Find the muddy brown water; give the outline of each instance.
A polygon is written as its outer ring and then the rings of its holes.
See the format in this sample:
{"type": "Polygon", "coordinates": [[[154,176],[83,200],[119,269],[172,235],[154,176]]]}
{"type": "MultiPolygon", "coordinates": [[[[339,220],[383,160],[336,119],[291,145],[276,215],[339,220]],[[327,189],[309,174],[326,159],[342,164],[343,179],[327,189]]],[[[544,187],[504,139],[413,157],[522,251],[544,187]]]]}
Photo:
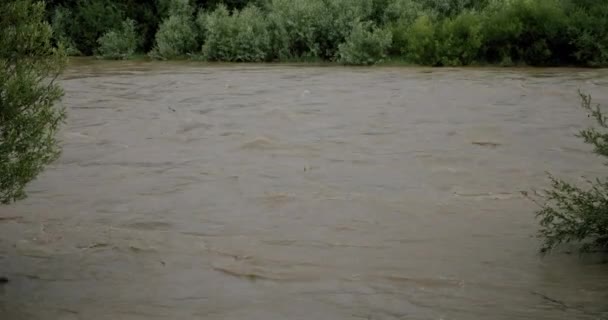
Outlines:
{"type": "Polygon", "coordinates": [[[65,147],[61,159],[29,186],[29,199],[0,209],[0,269],[11,281],[0,286],[0,319],[605,319],[608,315],[608,266],[602,257],[560,253],[542,259],[537,253],[535,205],[521,196],[521,190],[533,192],[547,186],[546,171],[574,182],[605,173],[605,167],[574,134],[591,122],[578,107],[577,88],[591,93],[596,101],[608,104],[608,70],[548,69],[468,69],[303,67],[283,65],[207,65],[192,63],[107,62],[80,60],[71,63],[62,81],[69,118],[61,136],[65,147]]]}

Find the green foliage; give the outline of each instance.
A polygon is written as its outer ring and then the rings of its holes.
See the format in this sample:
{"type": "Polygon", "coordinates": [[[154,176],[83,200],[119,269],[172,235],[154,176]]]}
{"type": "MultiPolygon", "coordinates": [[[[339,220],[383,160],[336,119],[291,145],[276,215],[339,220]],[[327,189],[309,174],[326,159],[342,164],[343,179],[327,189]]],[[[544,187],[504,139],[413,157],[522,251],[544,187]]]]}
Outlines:
{"type": "Polygon", "coordinates": [[[54,81],[65,65],[65,55],[63,51],[52,46],[52,27],[45,20],[45,7],[43,2],[34,2],[30,0],[11,0],[0,3],[0,203],[8,203],[25,197],[24,187],[38,175],[44,168],[58,156],[60,150],[55,135],[64,115],[64,111],[54,107],[64,93],[54,81]]]}
{"type": "Polygon", "coordinates": [[[207,35],[207,17],[210,15],[203,10],[199,10],[195,19],[195,31],[196,33],[197,43],[201,44],[205,42],[207,35]]]}
{"type": "Polygon", "coordinates": [[[352,0],[332,0],[327,2],[327,14],[323,26],[325,27],[324,32],[320,32],[317,36],[317,41],[319,52],[319,57],[328,60],[332,60],[337,58],[339,44],[345,42],[347,37],[360,22],[369,21],[372,13],[373,5],[373,0],[361,0],[353,2],[352,0]]]}
{"type": "Polygon", "coordinates": [[[409,26],[420,16],[424,13],[422,5],[414,0],[390,0],[384,12],[383,18],[383,22],[388,23],[397,23],[409,26]]]}
{"type": "Polygon", "coordinates": [[[407,39],[410,27],[416,19],[425,14],[422,5],[418,2],[414,0],[390,0],[387,5],[384,11],[382,20],[385,25],[384,28],[390,30],[392,37],[392,44],[389,49],[389,53],[395,56],[403,54],[407,51],[407,39]]]}
{"type": "Polygon", "coordinates": [[[151,50],[154,44],[154,37],[159,25],[164,17],[162,17],[156,10],[155,1],[124,0],[123,3],[125,18],[135,20],[136,32],[138,41],[137,48],[143,52],[147,52],[151,50]]]}
{"type": "Polygon", "coordinates": [[[374,24],[379,25],[383,25],[385,22],[385,11],[387,7],[393,0],[372,0],[370,3],[370,7],[369,18],[374,24]]]}
{"type": "Polygon", "coordinates": [[[273,26],[272,31],[273,43],[279,56],[284,58],[299,57],[307,55],[316,56],[321,56],[318,40],[319,34],[324,32],[327,28],[327,16],[326,9],[322,1],[318,0],[307,1],[303,0],[273,0],[271,7],[270,19],[273,26]]]}
{"type": "Polygon", "coordinates": [[[409,30],[407,37],[407,53],[412,62],[425,65],[444,66],[454,66],[467,65],[473,63],[478,56],[483,42],[483,38],[481,30],[481,19],[473,13],[465,12],[453,18],[448,18],[439,21],[433,20],[428,16],[423,16],[417,19],[409,30]]]}
{"type": "MultiPolygon", "coordinates": [[[[552,189],[547,192],[547,202],[542,204],[537,216],[540,220],[541,228],[538,235],[543,239],[542,253],[546,253],[563,243],[576,242],[582,242],[582,250],[587,251],[593,249],[608,250],[608,178],[599,178],[594,181],[588,181],[588,188],[582,188],[551,176],[552,189]]],[[[585,143],[593,145],[597,154],[608,158],[608,120],[603,114],[599,105],[593,106],[590,96],[580,93],[583,108],[597,121],[599,127],[582,130],[579,135],[585,143]]]]}
{"type": "Polygon", "coordinates": [[[564,36],[567,26],[567,19],[563,7],[559,5],[558,0],[535,1],[531,0],[498,1],[488,7],[485,13],[486,15],[483,27],[485,41],[484,48],[486,59],[490,62],[498,62],[507,58],[533,65],[548,65],[568,62],[568,53],[570,49],[564,36]]]}
{"type": "Polygon", "coordinates": [[[327,60],[332,60],[336,57],[339,44],[344,42],[346,38],[357,23],[369,19],[373,8],[371,0],[363,0],[354,2],[349,0],[273,0],[270,14],[271,36],[273,45],[279,57],[286,58],[309,56],[317,57],[327,60]]]}
{"type": "MultiPolygon", "coordinates": [[[[419,0],[420,3],[427,9],[437,13],[439,15],[445,17],[452,17],[461,13],[467,10],[475,9],[480,10],[486,7],[489,1],[490,0],[419,0]]],[[[501,1],[505,0],[498,0],[501,1]]]]}
{"type": "Polygon", "coordinates": [[[241,11],[235,10],[231,16],[226,7],[221,4],[217,9],[204,19],[202,19],[205,26],[205,43],[203,47],[203,54],[208,60],[223,61],[234,61],[243,62],[262,61],[266,60],[270,55],[271,44],[268,29],[268,24],[266,18],[259,8],[252,6],[248,6],[241,11]]]}
{"type": "Polygon", "coordinates": [[[81,55],[81,52],[77,49],[76,45],[72,39],[70,35],[70,31],[73,26],[73,17],[72,13],[69,9],[62,7],[57,7],[54,11],[52,17],[51,23],[53,31],[53,37],[56,43],[61,44],[65,49],[67,55],[74,56],[81,55]]]}
{"type": "Polygon", "coordinates": [[[473,13],[465,12],[453,18],[446,19],[442,22],[438,37],[439,39],[437,56],[440,56],[440,64],[447,66],[453,66],[468,65],[474,62],[478,55],[483,42],[483,37],[481,29],[481,20],[479,16],[473,13]]]}
{"type": "Polygon", "coordinates": [[[483,29],[484,37],[486,40],[482,48],[486,60],[490,62],[507,62],[512,60],[518,53],[518,47],[517,42],[524,29],[524,24],[518,19],[513,18],[514,15],[506,12],[506,6],[496,1],[495,5],[489,7],[484,14],[483,29]]]}
{"type": "Polygon", "coordinates": [[[391,31],[379,29],[375,27],[370,31],[368,25],[363,23],[358,23],[353,30],[344,43],[339,46],[339,61],[344,64],[361,65],[371,65],[382,61],[386,56],[387,51],[391,43],[391,31]]]}
{"type": "Polygon", "coordinates": [[[255,5],[259,7],[266,2],[271,0],[195,0],[194,2],[196,6],[201,7],[209,11],[215,10],[218,6],[222,5],[226,7],[230,11],[234,9],[240,10],[248,5],[255,5]]]}
{"type": "Polygon", "coordinates": [[[157,59],[168,59],[180,57],[196,51],[197,43],[197,36],[195,32],[196,29],[190,16],[180,15],[171,15],[161,25],[156,35],[156,39],[155,46],[150,53],[150,56],[157,59]]]}
{"type": "Polygon", "coordinates": [[[194,13],[194,8],[190,0],[170,0],[167,6],[168,8],[168,12],[169,16],[175,15],[186,16],[192,16],[194,13]]]}
{"type": "Polygon", "coordinates": [[[135,29],[135,21],[128,19],[122,23],[120,28],[108,32],[98,39],[99,47],[99,53],[103,58],[110,59],[127,59],[135,53],[138,41],[135,29]]]}
{"type": "Polygon", "coordinates": [[[574,0],[569,3],[565,10],[569,16],[567,28],[567,39],[570,39],[570,43],[573,47],[573,56],[577,64],[593,66],[608,66],[608,2],[604,1],[588,1],[574,0]]]}
{"type": "Polygon", "coordinates": [[[404,55],[407,51],[407,42],[409,29],[409,25],[400,23],[389,23],[384,27],[392,34],[392,40],[391,44],[388,49],[388,54],[392,56],[399,56],[404,55]]]}
{"type": "Polygon", "coordinates": [[[205,43],[202,50],[205,57],[209,60],[232,60],[236,56],[235,49],[234,39],[239,30],[237,26],[233,25],[236,19],[237,21],[238,11],[234,13],[237,16],[231,16],[226,6],[220,5],[217,9],[207,16],[199,16],[197,21],[200,21],[201,29],[205,29],[205,43]]]}
{"type": "Polygon", "coordinates": [[[392,34],[392,42],[387,53],[397,59],[425,65],[465,65],[478,62],[497,63],[503,65],[521,64],[538,65],[569,65],[608,66],[608,2],[595,0],[338,0],[159,0],[149,1],[127,0],[48,0],[53,5],[48,16],[53,22],[56,43],[62,43],[71,54],[81,52],[87,56],[96,51],[99,37],[116,28],[125,18],[134,19],[140,48],[157,58],[167,59],[200,52],[200,47],[206,45],[211,60],[248,61],[338,60],[340,47],[359,23],[374,25],[392,34]],[[213,42],[207,44],[207,18],[212,16],[238,25],[224,27],[220,21],[210,35],[213,42]],[[222,17],[217,9],[223,8],[229,13],[222,17]],[[246,34],[251,26],[252,39],[246,34]],[[243,11],[251,17],[242,19],[243,11]],[[254,52],[244,53],[247,47],[254,52]],[[195,7],[199,11],[195,18],[195,7]]]}
{"type": "Polygon", "coordinates": [[[412,62],[425,65],[431,65],[433,66],[440,65],[441,59],[438,53],[439,42],[437,38],[437,25],[429,16],[423,15],[414,21],[407,33],[406,39],[407,43],[407,56],[412,62]]]}
{"type": "Polygon", "coordinates": [[[74,12],[74,22],[71,27],[70,32],[70,37],[76,44],[78,50],[84,54],[89,55],[93,54],[97,47],[97,41],[103,34],[117,26],[124,20],[124,13],[116,2],[111,0],[79,0],[74,12]]]}

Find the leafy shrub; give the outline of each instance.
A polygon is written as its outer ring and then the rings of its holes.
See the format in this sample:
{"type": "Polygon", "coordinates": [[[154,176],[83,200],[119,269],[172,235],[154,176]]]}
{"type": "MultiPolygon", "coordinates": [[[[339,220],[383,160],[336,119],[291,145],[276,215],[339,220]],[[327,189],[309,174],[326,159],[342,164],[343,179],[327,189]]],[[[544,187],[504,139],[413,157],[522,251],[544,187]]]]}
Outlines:
{"type": "Polygon", "coordinates": [[[240,16],[247,6],[260,8],[251,16],[253,28],[263,32],[253,31],[253,39],[249,39],[242,26],[228,28],[234,39],[223,39],[217,36],[219,29],[214,32],[213,43],[209,45],[210,52],[229,46],[231,54],[211,53],[211,59],[238,61],[285,60],[340,60],[339,47],[359,23],[370,23],[390,32],[393,38],[387,54],[402,56],[411,62],[428,65],[463,65],[478,61],[508,65],[518,63],[537,65],[575,65],[601,66],[608,65],[608,2],[595,0],[302,0],[160,0],[148,1],[126,0],[47,0],[53,7],[49,16],[53,22],[54,42],[63,44],[71,54],[81,53],[88,55],[96,51],[99,37],[114,29],[127,17],[135,20],[142,50],[151,52],[151,56],[164,59],[180,56],[198,51],[206,41],[207,19],[219,5],[228,10],[227,19],[238,24],[246,24],[240,16]],[[238,54],[231,51],[251,46],[255,52],[238,54]],[[195,20],[194,11],[198,6],[199,11],[195,20]]]}
{"type": "MultiPolygon", "coordinates": [[[[608,178],[599,178],[594,181],[589,181],[589,187],[585,189],[551,176],[552,189],[548,191],[546,202],[541,204],[541,208],[537,213],[541,227],[539,235],[543,240],[542,253],[546,253],[562,243],[575,242],[583,242],[582,250],[599,249],[608,249],[608,178]]],[[[597,154],[608,158],[608,120],[601,110],[599,105],[595,106],[592,105],[590,96],[580,94],[583,108],[597,121],[599,128],[592,128],[581,131],[579,136],[583,138],[585,143],[593,145],[597,154]]]]}
{"type": "Polygon", "coordinates": [[[99,47],[99,53],[103,58],[112,59],[126,59],[133,55],[136,49],[138,40],[135,28],[135,21],[128,19],[122,23],[120,28],[108,32],[98,39],[99,47]]]}
{"type": "Polygon", "coordinates": [[[97,47],[97,41],[103,34],[119,25],[124,19],[124,13],[117,2],[109,0],[78,0],[74,15],[74,22],[70,30],[70,37],[76,44],[79,51],[87,55],[91,55],[97,47]]]}
{"type": "Polygon", "coordinates": [[[201,9],[198,12],[194,22],[196,35],[197,43],[202,44],[204,43],[206,38],[207,32],[207,19],[209,15],[208,13],[201,9]]]}
{"type": "Polygon", "coordinates": [[[167,59],[179,57],[195,51],[197,46],[197,36],[195,32],[194,24],[190,16],[180,15],[172,15],[163,21],[155,37],[155,46],[149,55],[153,58],[160,59],[167,59]]]}
{"type": "Polygon", "coordinates": [[[401,23],[389,23],[384,27],[392,34],[392,40],[391,44],[388,49],[388,54],[392,56],[406,55],[408,43],[407,42],[409,29],[410,25],[405,24],[401,23]]]}
{"type": "Polygon", "coordinates": [[[391,31],[374,28],[370,31],[368,25],[360,22],[355,27],[344,43],[339,46],[339,61],[345,64],[362,65],[368,65],[380,62],[386,57],[387,50],[391,43],[391,31]]]}
{"type": "Polygon", "coordinates": [[[438,36],[439,42],[437,46],[441,64],[447,66],[454,66],[467,65],[473,63],[478,56],[483,42],[481,27],[481,20],[479,16],[473,13],[465,12],[453,18],[449,18],[443,21],[441,25],[441,29],[438,36]]]}
{"type": "Polygon", "coordinates": [[[440,17],[452,17],[458,15],[464,11],[473,9],[478,10],[482,9],[488,5],[489,0],[418,0],[426,9],[436,12],[440,17]]]}
{"type": "Polygon", "coordinates": [[[404,54],[407,49],[407,36],[409,28],[418,17],[425,14],[421,4],[414,0],[390,0],[385,9],[383,15],[383,21],[386,29],[390,30],[392,37],[392,44],[388,52],[393,55],[397,55],[404,54]]]}
{"type": "Polygon", "coordinates": [[[483,27],[485,42],[484,49],[485,55],[490,62],[497,62],[509,58],[514,61],[521,61],[533,65],[542,65],[555,64],[568,61],[569,52],[568,41],[564,36],[567,26],[567,19],[563,8],[557,0],[532,1],[528,0],[514,0],[512,1],[496,2],[486,8],[483,27]]]}
{"type": "Polygon", "coordinates": [[[524,29],[524,23],[519,19],[514,18],[515,14],[506,12],[508,6],[501,4],[488,7],[483,16],[483,35],[485,40],[482,49],[485,60],[492,62],[512,62],[513,59],[519,59],[519,48],[517,42],[524,29]]]}
{"type": "Polygon", "coordinates": [[[225,6],[230,12],[235,9],[240,10],[249,5],[255,5],[259,7],[264,4],[269,0],[194,0],[195,4],[200,7],[202,7],[207,10],[212,11],[221,5],[225,6]]]}
{"type": "Polygon", "coordinates": [[[33,2],[29,0],[0,1],[0,203],[9,203],[25,197],[24,187],[31,181],[50,163],[58,156],[60,149],[55,136],[64,116],[63,110],[55,107],[63,93],[61,89],[54,81],[65,65],[65,54],[51,45],[52,28],[45,20],[45,7],[43,2],[33,2]]]}
{"type": "Polygon", "coordinates": [[[567,37],[573,47],[572,51],[572,55],[576,63],[592,66],[608,66],[608,2],[598,1],[587,1],[575,0],[566,7],[565,11],[568,12],[567,37]]]}
{"type": "Polygon", "coordinates": [[[226,7],[221,4],[215,11],[204,19],[206,38],[203,48],[203,53],[206,58],[210,60],[247,62],[250,61],[263,61],[268,59],[271,46],[267,26],[267,21],[261,10],[254,6],[248,6],[241,11],[235,10],[231,16],[226,7]]]}
{"type": "Polygon", "coordinates": [[[269,56],[270,44],[270,39],[267,28],[267,22],[265,17],[261,11],[255,6],[249,6],[234,15],[236,32],[233,45],[235,56],[235,61],[263,61],[269,56]]]}
{"type": "Polygon", "coordinates": [[[439,42],[437,38],[437,27],[435,22],[427,15],[423,15],[415,20],[411,27],[409,29],[406,36],[407,46],[407,58],[414,63],[433,66],[440,65],[441,59],[438,53],[439,42]]]}
{"type": "Polygon", "coordinates": [[[144,52],[150,51],[154,45],[154,37],[159,25],[165,17],[159,14],[156,9],[156,1],[124,0],[124,8],[125,16],[135,21],[136,29],[138,36],[138,48],[144,52]]]}
{"type": "Polygon", "coordinates": [[[320,51],[319,44],[317,40],[318,34],[323,32],[327,27],[327,15],[325,6],[322,1],[318,0],[307,1],[303,0],[273,0],[270,18],[273,28],[271,28],[274,47],[280,56],[284,58],[299,57],[308,55],[313,56],[320,56],[320,51]]]}
{"type": "Polygon", "coordinates": [[[371,17],[373,6],[373,0],[361,0],[357,1],[347,0],[331,0],[327,2],[328,13],[324,32],[319,34],[317,41],[322,58],[332,60],[337,57],[339,44],[345,42],[346,37],[349,36],[356,26],[361,22],[369,21],[371,17]]]}
{"type": "Polygon", "coordinates": [[[353,1],[349,0],[273,0],[269,17],[271,28],[271,41],[273,47],[280,57],[287,58],[313,56],[328,60],[336,58],[339,44],[343,43],[358,22],[368,20],[372,13],[373,5],[372,0],[353,1]]]}
{"type": "Polygon", "coordinates": [[[167,11],[169,16],[177,15],[184,16],[192,16],[194,13],[194,8],[190,0],[169,0],[167,6],[167,11]]]}
{"type": "Polygon", "coordinates": [[[73,17],[72,12],[68,9],[60,6],[55,9],[52,16],[51,22],[53,33],[53,37],[56,43],[62,45],[65,49],[67,55],[74,56],[81,55],[81,52],[77,49],[76,45],[72,39],[70,35],[70,31],[73,26],[73,17]]]}
{"type": "Polygon", "coordinates": [[[371,4],[369,15],[369,18],[374,24],[379,25],[384,25],[385,23],[385,13],[386,9],[393,0],[373,0],[369,3],[371,4]]]}
{"type": "Polygon", "coordinates": [[[388,23],[394,22],[398,22],[409,26],[420,16],[424,13],[422,5],[418,2],[414,0],[391,0],[388,4],[384,12],[383,22],[388,23]]]}
{"type": "Polygon", "coordinates": [[[217,9],[203,19],[200,16],[199,19],[204,26],[206,39],[202,50],[205,57],[210,60],[225,60],[229,61],[234,55],[234,45],[233,45],[235,33],[237,31],[233,24],[233,19],[225,6],[219,5],[217,9]]]}

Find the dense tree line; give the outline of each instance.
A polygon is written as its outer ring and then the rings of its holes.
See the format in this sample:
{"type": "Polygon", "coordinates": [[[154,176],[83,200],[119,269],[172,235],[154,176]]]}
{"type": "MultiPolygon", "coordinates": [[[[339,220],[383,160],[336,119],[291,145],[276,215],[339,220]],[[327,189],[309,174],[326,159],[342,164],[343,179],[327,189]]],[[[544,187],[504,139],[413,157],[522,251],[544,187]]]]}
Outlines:
{"type": "Polygon", "coordinates": [[[603,66],[608,64],[608,1],[604,0],[226,0],[161,0],[147,1],[125,0],[49,0],[47,14],[55,31],[55,40],[64,44],[70,54],[95,55],[111,58],[127,58],[136,52],[149,54],[153,58],[166,59],[185,57],[227,61],[262,61],[318,59],[354,64],[373,64],[388,57],[416,64],[447,66],[490,63],[496,64],[565,65],[603,66]]]}

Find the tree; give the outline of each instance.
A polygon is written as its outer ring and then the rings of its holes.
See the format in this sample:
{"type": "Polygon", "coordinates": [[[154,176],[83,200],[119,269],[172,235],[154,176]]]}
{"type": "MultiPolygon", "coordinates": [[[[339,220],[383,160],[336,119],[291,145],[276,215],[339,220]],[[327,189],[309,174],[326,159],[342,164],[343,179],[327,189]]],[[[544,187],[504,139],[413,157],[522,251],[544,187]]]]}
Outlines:
{"type": "Polygon", "coordinates": [[[45,20],[45,6],[43,2],[35,2],[31,0],[3,0],[0,5],[0,202],[6,204],[25,197],[24,187],[31,181],[50,163],[58,157],[60,150],[56,137],[56,133],[65,115],[64,110],[55,106],[63,94],[62,88],[56,84],[55,80],[62,70],[66,61],[63,49],[54,47],[51,43],[52,28],[45,20]]]}
{"type": "MultiPolygon", "coordinates": [[[[608,249],[608,178],[598,178],[592,181],[588,181],[589,186],[584,188],[571,184],[563,180],[551,176],[552,189],[547,192],[546,203],[540,204],[541,208],[537,213],[541,227],[539,235],[543,240],[543,245],[540,253],[546,253],[562,243],[577,242],[582,242],[582,252],[588,251],[593,249],[604,250],[608,249]]],[[[582,107],[598,122],[598,128],[589,128],[581,131],[578,136],[586,143],[594,146],[594,152],[601,156],[608,157],[608,118],[603,114],[599,105],[592,105],[591,97],[579,92],[582,107]]]]}

